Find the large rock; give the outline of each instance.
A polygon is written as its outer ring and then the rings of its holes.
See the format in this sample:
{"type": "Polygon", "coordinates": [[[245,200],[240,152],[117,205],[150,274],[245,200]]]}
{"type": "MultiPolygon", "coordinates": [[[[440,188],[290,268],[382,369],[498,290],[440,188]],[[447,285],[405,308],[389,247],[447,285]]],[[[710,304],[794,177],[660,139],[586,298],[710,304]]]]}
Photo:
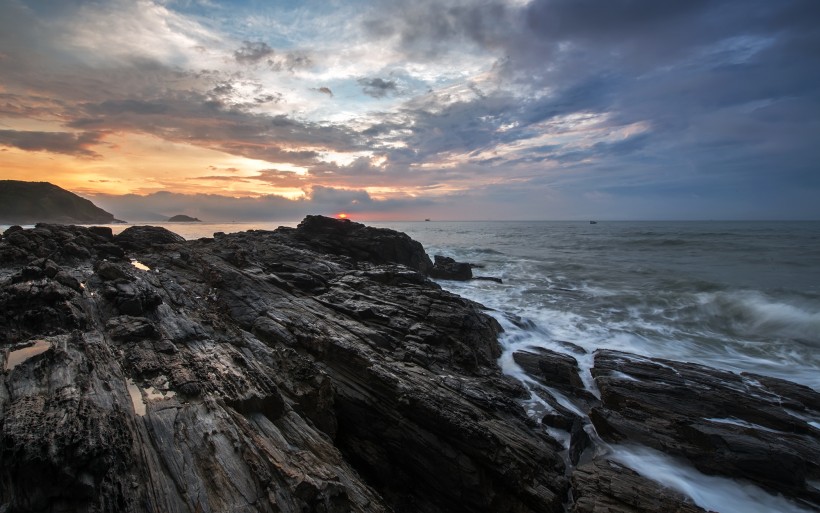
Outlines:
{"type": "Polygon", "coordinates": [[[439,255],[434,255],[434,264],[430,271],[430,277],[437,279],[464,281],[472,279],[472,267],[469,263],[457,262],[452,258],[439,255]]]}
{"type": "Polygon", "coordinates": [[[115,242],[124,248],[134,250],[147,249],[157,245],[166,244],[170,244],[184,242],[184,238],[162,227],[148,226],[142,226],[138,225],[129,227],[114,237],[115,242]]]}
{"type": "Polygon", "coordinates": [[[572,476],[574,500],[572,513],[706,513],[705,510],[692,503],[690,499],[675,491],[664,487],[620,464],[606,459],[600,459],[577,467],[572,476]]]}
{"type": "Polygon", "coordinates": [[[0,395],[0,511],[178,511],[303,512],[391,511],[561,512],[569,485],[559,445],[528,419],[517,402],[525,391],[497,369],[499,325],[475,304],[442,290],[422,274],[429,262],[419,244],[400,233],[323,219],[310,219],[299,229],[234,234],[187,242],[161,229],[130,228],[113,239],[126,252],[120,261],[97,248],[112,241],[99,231],[51,226],[12,231],[0,243],[0,254],[16,255],[0,264],[0,345],[9,352],[36,338],[49,343],[47,352],[23,361],[3,376],[0,395]],[[126,258],[143,262],[150,272],[131,266],[126,258]]]}
{"type": "Polygon", "coordinates": [[[399,263],[425,274],[433,266],[422,245],[403,233],[388,229],[370,227],[345,219],[341,220],[320,216],[308,216],[297,226],[294,237],[299,240],[305,242],[316,249],[337,255],[349,256],[357,261],[367,261],[375,263],[399,263]]]}
{"type": "Polygon", "coordinates": [[[820,479],[820,430],[808,420],[820,418],[820,395],[807,387],[772,378],[736,374],[699,365],[645,357],[600,349],[596,353],[593,374],[600,390],[602,405],[593,409],[590,416],[599,434],[608,441],[640,443],[673,455],[685,457],[703,472],[746,479],[775,492],[820,504],[820,492],[810,484],[820,479]]]}
{"type": "Polygon", "coordinates": [[[607,351],[596,353],[594,373],[601,401],[585,389],[575,357],[532,348],[515,353],[514,360],[534,377],[525,386],[500,373],[499,324],[477,304],[447,292],[427,278],[430,263],[420,245],[403,234],[325,218],[308,218],[299,228],[246,232],[187,242],[162,228],[138,227],[114,237],[107,230],[55,225],[8,229],[0,241],[0,367],[5,369],[0,385],[0,511],[363,512],[619,512],[700,511],[687,500],[608,460],[592,459],[602,441],[643,444],[689,460],[704,472],[742,478],[815,508],[818,452],[818,394],[809,388],[763,376],[739,375],[688,364],[607,351]],[[522,403],[542,407],[529,418],[522,403]]]}
{"type": "Polygon", "coordinates": [[[530,347],[525,350],[514,352],[513,357],[514,361],[526,372],[547,386],[552,386],[576,395],[584,393],[584,385],[579,372],[578,362],[573,356],[538,347],[530,347]]]}

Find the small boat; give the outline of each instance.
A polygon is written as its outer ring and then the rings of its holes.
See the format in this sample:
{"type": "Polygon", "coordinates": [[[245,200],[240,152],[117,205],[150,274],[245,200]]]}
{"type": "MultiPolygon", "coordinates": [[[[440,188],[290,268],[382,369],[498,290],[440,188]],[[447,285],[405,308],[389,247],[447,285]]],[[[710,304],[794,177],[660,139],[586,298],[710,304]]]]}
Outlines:
{"type": "Polygon", "coordinates": [[[589,221],[589,224],[597,224],[597,221],[589,221]]]}
{"type": "Polygon", "coordinates": [[[425,222],[429,222],[430,220],[430,218],[425,218],[425,222]]]}

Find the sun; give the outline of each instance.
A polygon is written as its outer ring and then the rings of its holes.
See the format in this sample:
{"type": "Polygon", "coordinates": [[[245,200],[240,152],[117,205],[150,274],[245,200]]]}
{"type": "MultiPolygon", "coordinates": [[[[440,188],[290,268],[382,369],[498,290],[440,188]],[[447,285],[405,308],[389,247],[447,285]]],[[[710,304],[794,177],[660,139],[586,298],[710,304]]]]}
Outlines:
{"type": "Polygon", "coordinates": [[[346,219],[348,218],[348,214],[344,213],[339,213],[335,216],[339,219],[346,219]]]}

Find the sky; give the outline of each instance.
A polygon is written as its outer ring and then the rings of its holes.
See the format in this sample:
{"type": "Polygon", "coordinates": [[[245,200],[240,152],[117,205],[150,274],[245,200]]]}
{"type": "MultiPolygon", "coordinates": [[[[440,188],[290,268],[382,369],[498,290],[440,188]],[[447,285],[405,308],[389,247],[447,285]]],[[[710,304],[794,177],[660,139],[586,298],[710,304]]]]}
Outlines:
{"type": "Polygon", "coordinates": [[[307,213],[346,213],[359,220],[716,219],[820,219],[820,3],[816,0],[323,0],[287,1],[235,0],[0,0],[0,179],[48,181],[82,195],[122,219],[139,222],[185,213],[207,221],[297,220],[307,213]]]}

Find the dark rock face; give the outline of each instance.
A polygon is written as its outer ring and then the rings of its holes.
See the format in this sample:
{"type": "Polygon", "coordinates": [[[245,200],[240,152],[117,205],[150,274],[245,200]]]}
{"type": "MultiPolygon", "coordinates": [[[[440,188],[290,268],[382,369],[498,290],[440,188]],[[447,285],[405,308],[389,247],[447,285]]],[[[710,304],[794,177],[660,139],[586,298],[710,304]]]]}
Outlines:
{"type": "Polygon", "coordinates": [[[472,266],[468,263],[457,262],[452,258],[439,255],[434,255],[434,264],[429,273],[432,278],[439,279],[455,280],[464,281],[469,280],[473,277],[472,272],[472,266]]]}
{"type": "MultiPolygon", "coordinates": [[[[131,227],[115,237],[105,228],[41,225],[27,231],[13,226],[0,237],[0,507],[0,511],[174,512],[540,512],[693,513],[703,511],[688,499],[615,462],[607,443],[644,445],[688,461],[702,472],[744,479],[814,510],[820,503],[813,482],[820,481],[819,393],[783,380],[604,350],[595,352],[592,373],[600,399],[578,365],[591,357],[567,342],[551,350],[527,347],[511,357],[532,378],[521,384],[498,369],[500,325],[476,304],[447,292],[426,277],[432,265],[420,245],[403,234],[320,217],[308,217],[298,228],[247,232],[190,241],[157,227],[131,227]],[[543,408],[526,415],[521,402],[543,408]]],[[[525,328],[527,319],[510,319],[525,328]]]]}
{"type": "Polygon", "coordinates": [[[115,242],[123,248],[134,250],[147,249],[157,245],[180,243],[185,241],[182,237],[164,228],[151,226],[131,226],[114,237],[115,242]]]}
{"type": "Polygon", "coordinates": [[[0,224],[32,224],[40,222],[86,224],[94,223],[105,224],[116,222],[113,215],[95,206],[92,202],[47,182],[29,182],[9,180],[0,180],[0,224]]]}
{"type": "Polygon", "coordinates": [[[553,386],[575,394],[584,393],[584,385],[581,379],[577,360],[571,356],[542,348],[534,347],[524,351],[519,351],[513,354],[514,361],[529,374],[548,386],[553,386]]]}
{"type": "Polygon", "coordinates": [[[499,327],[478,305],[444,291],[419,272],[430,268],[422,247],[402,234],[310,217],[300,228],[235,234],[187,242],[160,228],[132,227],[115,237],[78,227],[42,226],[32,230],[9,230],[0,245],[0,288],[0,366],[33,340],[48,341],[47,349],[4,372],[0,388],[0,511],[48,511],[431,512],[562,512],[569,485],[559,445],[528,419],[517,402],[524,390],[497,369],[499,327]],[[141,262],[149,271],[131,265],[131,259],[141,262]]]}
{"type": "Polygon", "coordinates": [[[601,459],[578,467],[573,474],[572,479],[575,498],[573,513],[640,513],[649,511],[671,513],[705,513],[705,510],[693,504],[690,500],[679,493],[659,485],[639,475],[627,467],[605,459],[601,459]]]}
{"type": "Polygon", "coordinates": [[[369,227],[346,219],[340,220],[319,216],[307,216],[298,226],[294,233],[295,238],[305,243],[314,249],[336,255],[348,256],[355,261],[369,261],[375,263],[399,263],[427,275],[432,264],[422,245],[405,234],[391,230],[369,227]]]}
{"type": "Polygon", "coordinates": [[[599,350],[596,354],[593,374],[601,392],[601,406],[592,409],[590,416],[599,434],[606,440],[618,442],[628,441],[643,444],[676,456],[684,456],[703,472],[743,478],[774,492],[820,504],[820,493],[807,482],[820,479],[820,431],[806,420],[820,418],[820,394],[806,387],[774,378],[751,375],[740,375],[689,363],[647,358],[620,352],[599,350]]]}

